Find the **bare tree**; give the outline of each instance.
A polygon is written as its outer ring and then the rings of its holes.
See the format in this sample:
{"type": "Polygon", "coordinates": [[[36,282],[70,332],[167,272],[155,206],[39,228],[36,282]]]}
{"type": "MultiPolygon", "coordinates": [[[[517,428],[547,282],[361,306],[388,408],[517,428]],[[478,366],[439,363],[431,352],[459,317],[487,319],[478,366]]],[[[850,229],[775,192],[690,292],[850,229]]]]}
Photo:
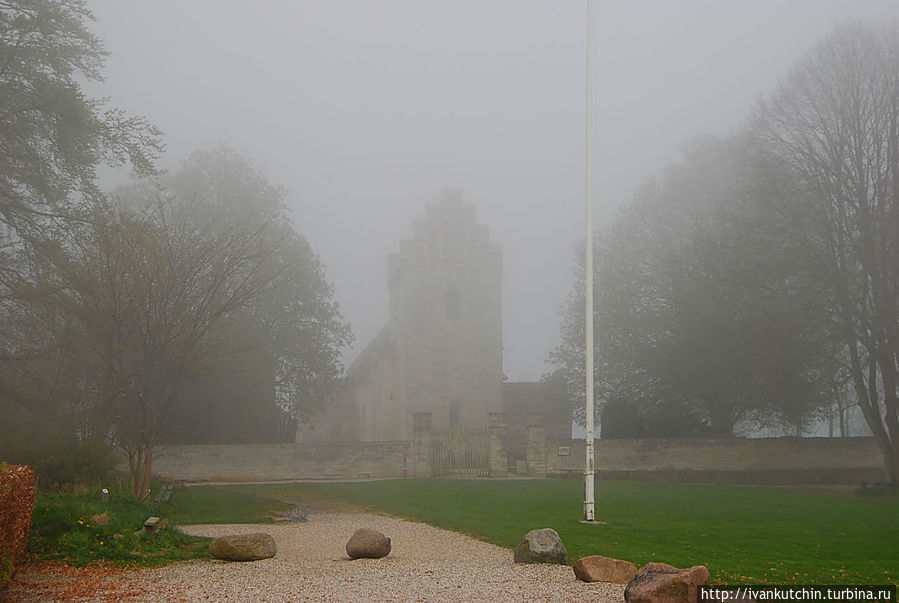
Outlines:
{"type": "Polygon", "coordinates": [[[877,28],[855,23],[841,25],[814,48],[807,58],[796,66],[774,96],[759,105],[752,128],[765,160],[785,167],[793,181],[790,197],[782,197],[776,222],[806,261],[794,263],[798,278],[814,284],[820,292],[824,322],[843,347],[857,401],[883,455],[887,475],[892,483],[899,483],[899,261],[899,33],[895,24],[877,28]]]}
{"type": "Polygon", "coordinates": [[[179,199],[196,199],[200,215],[214,216],[223,225],[238,225],[247,221],[260,227],[260,234],[274,250],[259,270],[270,283],[246,313],[245,322],[262,341],[259,345],[273,361],[274,404],[297,421],[309,421],[329,397],[342,372],[341,351],[352,339],[350,328],[344,322],[331,285],[326,278],[323,266],[305,238],[296,229],[284,205],[286,191],[269,183],[263,175],[255,170],[249,160],[221,145],[210,151],[197,151],[188,158],[170,182],[171,189],[179,199]]]}
{"type": "Polygon", "coordinates": [[[41,285],[48,294],[44,302],[77,319],[83,336],[81,353],[95,362],[89,374],[91,405],[107,412],[111,420],[109,435],[128,453],[132,494],[141,499],[148,495],[154,449],[186,380],[215,370],[234,350],[228,339],[227,325],[233,315],[252,301],[266,285],[264,279],[257,278],[258,269],[271,251],[262,245],[257,229],[234,227],[216,232],[195,227],[194,222],[165,202],[158,202],[150,213],[98,205],[79,227],[71,230],[68,240],[42,250],[42,256],[52,269],[52,282],[41,285]]]}

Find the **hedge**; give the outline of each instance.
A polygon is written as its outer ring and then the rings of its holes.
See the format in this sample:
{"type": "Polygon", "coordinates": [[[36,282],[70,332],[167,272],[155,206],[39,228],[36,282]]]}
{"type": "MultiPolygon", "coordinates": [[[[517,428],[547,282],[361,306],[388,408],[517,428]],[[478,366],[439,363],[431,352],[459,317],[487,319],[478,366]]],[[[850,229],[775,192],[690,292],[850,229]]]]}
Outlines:
{"type": "Polygon", "coordinates": [[[16,566],[25,560],[35,498],[35,478],[33,470],[28,465],[11,465],[3,461],[0,465],[0,590],[11,580],[16,566]]]}

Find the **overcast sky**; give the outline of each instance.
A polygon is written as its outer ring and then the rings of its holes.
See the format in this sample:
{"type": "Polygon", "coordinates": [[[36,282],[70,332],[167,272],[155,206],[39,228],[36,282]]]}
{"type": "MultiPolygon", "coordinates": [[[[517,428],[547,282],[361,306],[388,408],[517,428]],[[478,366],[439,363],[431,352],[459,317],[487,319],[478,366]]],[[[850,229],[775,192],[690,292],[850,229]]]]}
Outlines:
{"type": "MultiPolygon", "coordinates": [[[[544,361],[559,339],[558,311],[570,291],[575,244],[584,237],[584,119],[586,0],[153,0],[88,0],[97,20],[93,28],[109,50],[104,83],[88,89],[131,113],[145,115],[164,131],[167,150],[161,166],[173,170],[193,151],[225,144],[245,156],[272,182],[287,187],[296,225],[321,258],[357,341],[344,357],[348,365],[387,321],[386,259],[444,188],[460,188],[503,251],[504,372],[513,380],[535,380],[550,369],[544,361]]],[[[897,0],[594,0],[595,156],[595,207],[597,227],[609,223],[637,186],[678,159],[681,147],[693,137],[735,133],[758,98],[771,92],[795,61],[840,20],[851,17],[873,22],[899,17],[897,0]]]]}

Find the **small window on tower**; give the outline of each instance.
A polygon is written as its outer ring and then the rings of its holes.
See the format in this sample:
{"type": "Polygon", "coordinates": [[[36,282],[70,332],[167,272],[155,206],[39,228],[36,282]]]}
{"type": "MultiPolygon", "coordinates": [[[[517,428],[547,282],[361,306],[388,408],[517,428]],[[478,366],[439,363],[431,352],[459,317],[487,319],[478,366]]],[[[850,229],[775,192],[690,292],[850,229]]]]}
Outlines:
{"type": "Polygon", "coordinates": [[[460,293],[458,289],[454,288],[451,288],[445,291],[445,314],[448,319],[459,319],[461,315],[461,310],[460,293]]]}

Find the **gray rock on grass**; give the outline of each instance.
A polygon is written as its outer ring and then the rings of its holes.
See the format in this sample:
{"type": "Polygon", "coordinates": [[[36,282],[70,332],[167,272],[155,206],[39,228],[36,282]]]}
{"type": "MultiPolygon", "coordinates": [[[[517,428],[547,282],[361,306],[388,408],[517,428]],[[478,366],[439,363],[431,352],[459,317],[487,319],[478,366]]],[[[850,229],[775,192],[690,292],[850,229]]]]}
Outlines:
{"type": "Polygon", "coordinates": [[[514,551],[514,563],[536,563],[565,564],[567,560],[567,552],[558,533],[550,528],[529,531],[521,540],[514,551]]]}

